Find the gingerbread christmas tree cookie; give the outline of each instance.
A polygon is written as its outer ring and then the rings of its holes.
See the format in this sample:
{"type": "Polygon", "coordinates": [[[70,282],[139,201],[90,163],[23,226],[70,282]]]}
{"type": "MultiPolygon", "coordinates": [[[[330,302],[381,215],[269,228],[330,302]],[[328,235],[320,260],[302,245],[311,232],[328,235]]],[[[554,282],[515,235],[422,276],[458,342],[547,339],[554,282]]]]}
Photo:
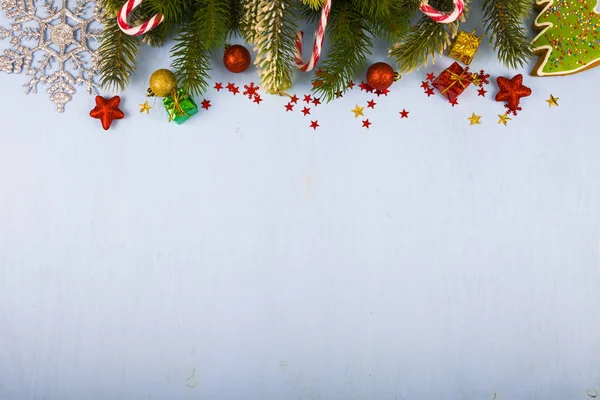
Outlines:
{"type": "Polygon", "coordinates": [[[543,8],[534,22],[534,28],[540,31],[533,41],[532,45],[534,50],[540,57],[538,62],[532,71],[532,75],[539,76],[552,76],[573,74],[600,65],[600,15],[594,10],[599,0],[536,0],[536,5],[543,8]]]}

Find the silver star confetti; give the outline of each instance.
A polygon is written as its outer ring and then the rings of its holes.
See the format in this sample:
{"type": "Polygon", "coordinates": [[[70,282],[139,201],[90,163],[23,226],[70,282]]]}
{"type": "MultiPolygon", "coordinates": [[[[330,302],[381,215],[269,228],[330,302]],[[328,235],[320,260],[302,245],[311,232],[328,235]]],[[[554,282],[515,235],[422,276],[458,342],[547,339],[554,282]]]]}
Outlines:
{"type": "Polygon", "coordinates": [[[99,23],[100,7],[91,0],[75,0],[70,9],[66,0],[62,0],[62,7],[58,9],[52,0],[0,0],[7,17],[14,20],[9,29],[0,26],[0,40],[9,38],[12,48],[4,50],[4,55],[0,55],[0,71],[17,74],[24,71],[31,77],[29,82],[23,85],[26,89],[26,93],[36,93],[38,83],[48,85],[47,92],[52,100],[57,106],[59,112],[63,112],[65,104],[70,101],[76,91],[75,86],[85,86],[89,94],[97,94],[97,86],[94,80],[97,62],[96,46],[92,47],[91,43],[99,41],[101,32],[99,23]],[[36,3],[41,3],[41,7],[36,7],[36,3]]]}

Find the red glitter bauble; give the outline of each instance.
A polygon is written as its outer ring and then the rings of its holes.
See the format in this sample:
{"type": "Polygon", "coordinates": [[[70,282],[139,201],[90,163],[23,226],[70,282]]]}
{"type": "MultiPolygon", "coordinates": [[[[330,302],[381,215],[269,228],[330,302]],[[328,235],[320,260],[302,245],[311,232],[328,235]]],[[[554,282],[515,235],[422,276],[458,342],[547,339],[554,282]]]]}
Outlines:
{"type": "Polygon", "coordinates": [[[247,70],[251,62],[251,57],[250,53],[247,48],[241,45],[233,45],[226,48],[223,59],[224,64],[227,69],[231,72],[235,73],[239,73],[243,72],[247,70]]]}
{"type": "Polygon", "coordinates": [[[373,88],[380,90],[384,90],[390,87],[394,82],[396,77],[393,68],[388,64],[383,62],[379,62],[370,66],[367,72],[366,76],[367,84],[373,88]]]}

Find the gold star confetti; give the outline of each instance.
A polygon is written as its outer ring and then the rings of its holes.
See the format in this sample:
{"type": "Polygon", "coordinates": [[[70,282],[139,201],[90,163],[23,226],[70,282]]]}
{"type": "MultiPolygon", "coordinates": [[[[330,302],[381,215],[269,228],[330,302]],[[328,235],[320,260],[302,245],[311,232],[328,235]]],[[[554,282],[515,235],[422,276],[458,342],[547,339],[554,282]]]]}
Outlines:
{"type": "Polygon", "coordinates": [[[146,112],[144,113],[149,114],[149,110],[153,108],[153,107],[149,105],[147,101],[146,100],[143,104],[139,104],[140,108],[140,113],[146,112]]]}
{"type": "Polygon", "coordinates": [[[498,124],[502,124],[501,123],[505,126],[507,126],[507,122],[511,120],[506,113],[504,115],[500,114],[498,115],[499,119],[498,124]]]}
{"type": "Polygon", "coordinates": [[[551,93],[549,100],[544,100],[549,103],[549,108],[551,108],[553,106],[559,106],[558,102],[559,98],[558,97],[554,97],[551,93]]]}
{"type": "Polygon", "coordinates": [[[470,118],[466,118],[472,123],[469,125],[481,124],[480,122],[481,116],[479,116],[474,113],[472,113],[472,115],[470,118]]]}
{"type": "Polygon", "coordinates": [[[364,116],[363,112],[364,108],[365,107],[359,107],[357,104],[356,107],[350,112],[353,112],[355,116],[355,118],[358,118],[360,116],[364,116]]]}

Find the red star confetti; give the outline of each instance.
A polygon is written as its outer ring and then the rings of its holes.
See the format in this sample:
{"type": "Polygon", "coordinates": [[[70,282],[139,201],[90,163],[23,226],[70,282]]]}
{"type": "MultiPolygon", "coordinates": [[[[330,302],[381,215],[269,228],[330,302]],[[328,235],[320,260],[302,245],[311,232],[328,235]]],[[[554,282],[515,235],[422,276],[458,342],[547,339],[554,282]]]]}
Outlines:
{"type": "Polygon", "coordinates": [[[218,92],[223,89],[222,82],[215,82],[214,90],[215,88],[218,92]]]}
{"type": "Polygon", "coordinates": [[[229,82],[227,86],[227,88],[229,91],[235,95],[238,93],[239,93],[239,87],[235,86],[234,84],[229,82]]]}
{"type": "Polygon", "coordinates": [[[320,68],[319,68],[315,71],[315,75],[319,77],[322,77],[324,74],[323,70],[320,68]]]}
{"type": "Polygon", "coordinates": [[[369,85],[363,81],[364,82],[361,82],[359,86],[360,86],[361,91],[366,91],[368,93],[372,93],[374,89],[369,85]]]}
{"type": "Polygon", "coordinates": [[[353,89],[355,85],[355,84],[351,79],[348,84],[348,88],[351,89],[353,89]]]}
{"type": "Polygon", "coordinates": [[[302,112],[304,115],[305,116],[309,114],[310,114],[310,108],[304,107],[302,111],[302,112]]]}
{"type": "Polygon", "coordinates": [[[370,108],[374,109],[376,104],[378,104],[373,100],[371,100],[367,102],[367,107],[370,108]]]}
{"type": "Polygon", "coordinates": [[[304,95],[304,99],[303,101],[307,103],[307,104],[311,102],[312,98],[312,96],[310,95],[304,95]]]}
{"type": "Polygon", "coordinates": [[[431,88],[427,88],[425,91],[425,92],[427,95],[429,97],[435,94],[434,90],[431,88]]]}
{"type": "Polygon", "coordinates": [[[387,97],[388,93],[390,93],[390,90],[386,88],[386,89],[376,91],[378,92],[377,94],[378,98],[380,95],[383,95],[387,97]]]}
{"type": "Polygon", "coordinates": [[[291,102],[285,105],[286,111],[286,112],[293,111],[293,108],[294,106],[291,102]]]}
{"type": "Polygon", "coordinates": [[[315,87],[316,87],[323,84],[323,81],[321,80],[316,80],[312,82],[312,86],[315,87]]]}
{"type": "Polygon", "coordinates": [[[294,94],[294,95],[290,97],[290,103],[296,104],[298,102],[299,98],[294,94]]]}
{"type": "Polygon", "coordinates": [[[435,80],[436,77],[434,73],[427,73],[427,78],[425,78],[429,81],[431,81],[435,80]]]}
{"type": "Polygon", "coordinates": [[[409,111],[406,111],[404,108],[403,110],[398,113],[401,115],[401,118],[408,118],[409,111]]]}
{"type": "Polygon", "coordinates": [[[207,111],[211,106],[210,101],[205,99],[204,99],[202,103],[202,108],[206,109],[207,111]]]}
{"type": "Polygon", "coordinates": [[[311,121],[310,127],[314,129],[315,130],[317,130],[315,129],[321,125],[318,124],[318,120],[314,121],[311,121]]]}
{"type": "Polygon", "coordinates": [[[336,98],[341,98],[343,97],[343,93],[342,91],[338,91],[336,94],[336,98]]]}
{"type": "Polygon", "coordinates": [[[456,105],[458,105],[458,100],[459,99],[455,98],[451,100],[449,100],[449,102],[452,106],[453,108],[456,105]]]}
{"type": "Polygon", "coordinates": [[[315,97],[316,98],[313,98],[312,102],[315,106],[319,106],[317,105],[321,104],[320,99],[315,97]]]}
{"type": "Polygon", "coordinates": [[[254,97],[254,98],[253,102],[259,104],[262,102],[262,99],[259,94],[255,94],[254,97]]]}
{"type": "Polygon", "coordinates": [[[369,129],[369,128],[372,123],[367,119],[362,121],[362,127],[364,127],[368,129],[369,129]]]}
{"type": "Polygon", "coordinates": [[[428,89],[430,87],[428,82],[426,81],[422,81],[422,83],[420,87],[424,89],[428,89]]]}
{"type": "Polygon", "coordinates": [[[508,113],[512,113],[513,115],[517,115],[517,112],[523,109],[519,106],[521,98],[529,96],[532,92],[531,89],[523,85],[523,74],[518,74],[510,79],[503,77],[498,77],[497,82],[500,90],[496,96],[495,100],[499,102],[506,102],[505,106],[508,110],[508,113]]]}
{"type": "Polygon", "coordinates": [[[480,96],[485,97],[485,93],[487,93],[487,92],[482,86],[479,90],[478,88],[478,96],[480,96]]]}

